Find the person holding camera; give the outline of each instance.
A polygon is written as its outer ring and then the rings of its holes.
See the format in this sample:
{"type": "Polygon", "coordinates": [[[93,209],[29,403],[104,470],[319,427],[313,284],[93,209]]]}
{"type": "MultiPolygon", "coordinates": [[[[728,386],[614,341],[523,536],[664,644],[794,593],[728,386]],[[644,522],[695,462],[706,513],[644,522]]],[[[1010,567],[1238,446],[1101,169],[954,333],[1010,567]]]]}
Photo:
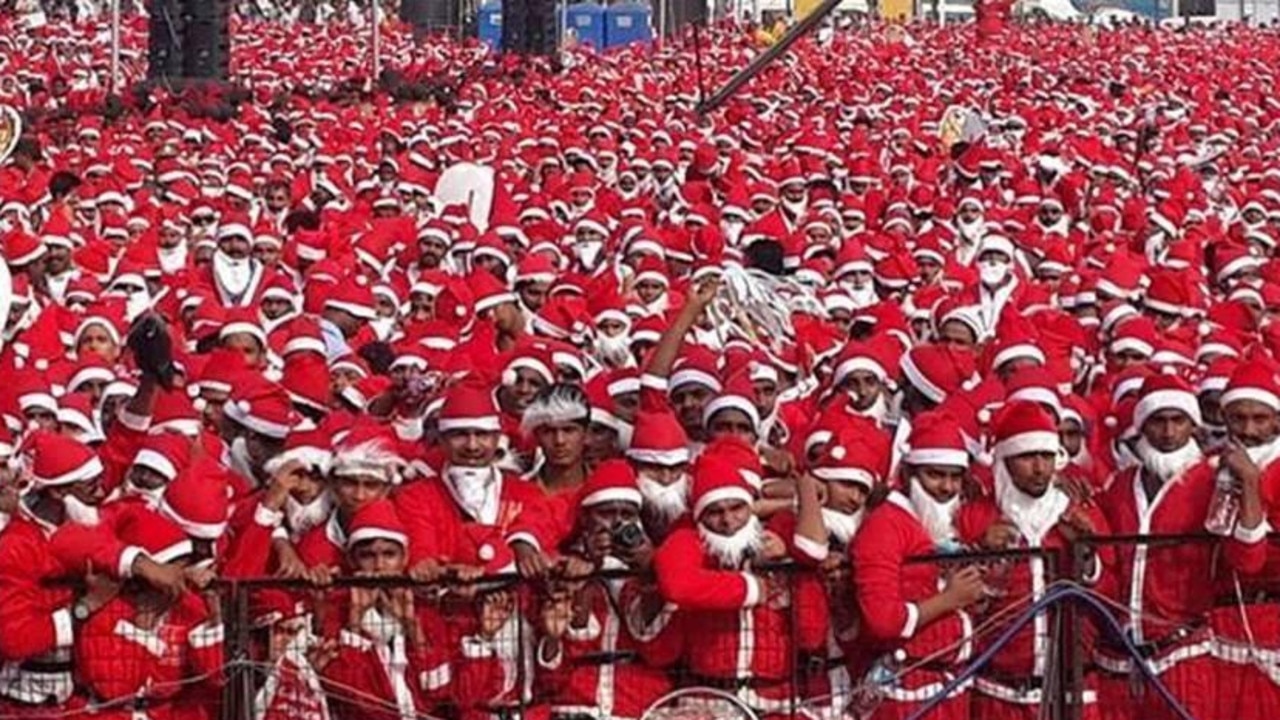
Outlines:
{"type": "Polygon", "coordinates": [[[639,718],[648,706],[671,689],[663,667],[675,659],[673,640],[664,621],[671,615],[651,581],[642,579],[651,568],[653,548],[640,519],[642,500],[633,469],[622,459],[602,462],[583,487],[577,503],[577,525],[564,553],[603,571],[628,571],[625,578],[600,577],[576,581],[562,575],[549,579],[540,607],[541,630],[536,649],[540,688],[544,686],[553,718],[565,719],[585,717],[639,718]]]}

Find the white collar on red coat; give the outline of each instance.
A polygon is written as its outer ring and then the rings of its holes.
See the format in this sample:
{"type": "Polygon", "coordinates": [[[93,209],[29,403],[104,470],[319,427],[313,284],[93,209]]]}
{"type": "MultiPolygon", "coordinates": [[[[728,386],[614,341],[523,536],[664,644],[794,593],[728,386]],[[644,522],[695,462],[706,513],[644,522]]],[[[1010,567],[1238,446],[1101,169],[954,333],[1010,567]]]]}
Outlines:
{"type": "Polygon", "coordinates": [[[919,519],[918,514],[912,505],[908,497],[899,490],[894,490],[886,497],[887,501],[903,510],[915,518],[919,519]]]}

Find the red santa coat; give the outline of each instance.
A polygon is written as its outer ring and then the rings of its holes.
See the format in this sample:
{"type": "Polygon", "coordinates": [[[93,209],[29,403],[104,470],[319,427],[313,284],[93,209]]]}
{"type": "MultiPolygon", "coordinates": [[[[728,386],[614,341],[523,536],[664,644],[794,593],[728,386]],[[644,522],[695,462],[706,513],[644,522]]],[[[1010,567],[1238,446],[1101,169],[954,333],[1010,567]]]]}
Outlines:
{"type": "Polygon", "coordinates": [[[72,694],[71,655],[74,640],[71,608],[74,598],[73,588],[64,580],[81,576],[89,566],[116,576],[128,576],[134,561],[142,551],[137,548],[125,547],[104,529],[69,524],[56,528],[36,518],[22,508],[0,534],[0,651],[0,678],[4,679],[0,693],[0,699],[22,703],[62,705],[72,694]]]}
{"type": "Polygon", "coordinates": [[[660,647],[664,640],[661,632],[652,632],[642,624],[639,615],[640,581],[628,580],[621,583],[615,601],[605,596],[614,589],[603,584],[589,586],[588,612],[586,626],[570,628],[561,642],[559,653],[552,655],[545,651],[545,643],[539,643],[537,654],[538,687],[543,690],[553,713],[594,715],[606,718],[639,718],[650,705],[671,689],[671,682],[663,666],[675,660],[660,647]],[[614,601],[625,614],[621,617],[615,609],[614,601]]]}
{"type": "MultiPolygon", "coordinates": [[[[1156,643],[1149,665],[1193,717],[1218,717],[1216,665],[1210,654],[1214,643],[1204,622],[1215,601],[1215,557],[1220,543],[1213,541],[1174,543],[1117,547],[1116,557],[1116,599],[1131,610],[1125,623],[1137,643],[1156,643]]],[[[1215,470],[1205,461],[1164,484],[1152,500],[1148,502],[1136,467],[1120,472],[1099,501],[1112,531],[1118,535],[1202,533],[1214,485],[1215,470]]],[[[1100,701],[1109,709],[1132,713],[1134,717],[1155,718],[1174,717],[1158,694],[1150,691],[1135,699],[1128,691],[1131,662],[1123,652],[1101,648],[1094,660],[1104,672],[1099,681],[1100,701]]]]}
{"type": "MultiPolygon", "coordinates": [[[[1034,678],[1044,680],[1052,653],[1048,613],[1041,613],[998,652],[984,668],[976,684],[978,694],[987,698],[1023,706],[1034,713],[1042,701],[1040,689],[1024,689],[1010,685],[1010,681],[1034,678]]],[[[1029,596],[1039,600],[1052,580],[1041,557],[1016,561],[987,576],[987,583],[1000,593],[985,610],[984,616],[996,616],[1007,613],[1010,618],[1017,615],[1010,610],[1029,596]]],[[[957,514],[956,526],[960,539],[967,544],[976,545],[990,527],[1004,515],[994,501],[985,498],[965,503],[957,514]]],[[[1074,577],[1081,575],[1073,568],[1070,541],[1056,524],[1040,542],[1032,544],[1026,537],[1019,537],[1018,547],[1037,547],[1056,552],[1056,565],[1065,576],[1074,577]]],[[[1100,549],[1092,571],[1084,574],[1085,584],[1105,588],[1110,579],[1108,570],[1114,563],[1114,554],[1108,546],[1100,549]]],[[[1090,505],[1079,509],[1084,512],[1098,536],[1110,534],[1100,508],[1090,505]]],[[[1087,626],[1082,636],[1071,641],[1081,646],[1086,658],[1091,656],[1096,634],[1087,626]]],[[[1096,702],[1096,693],[1086,689],[1083,702],[1090,704],[1096,702]]],[[[1074,504],[1068,507],[1064,515],[1075,511],[1074,504]]]]}
{"type": "MultiPolygon", "coordinates": [[[[495,516],[486,522],[468,515],[455,500],[447,483],[440,479],[426,479],[402,487],[393,499],[409,536],[411,564],[427,559],[448,563],[483,566],[491,573],[514,570],[514,557],[507,545],[507,540],[521,515],[544,498],[541,487],[504,473],[500,482],[495,516]]],[[[477,633],[479,625],[475,602],[462,606],[455,605],[445,609],[447,646],[451,649],[455,697],[466,715],[485,714],[489,709],[518,703],[530,696],[531,673],[520,673],[519,658],[528,656],[528,648],[521,648],[531,636],[518,602],[516,611],[494,638],[482,638],[477,633]]]]}
{"type": "MultiPolygon", "coordinates": [[[[871,510],[854,538],[851,548],[855,587],[868,651],[884,654],[900,649],[906,652],[908,665],[949,648],[956,648],[928,667],[908,672],[897,686],[885,688],[885,700],[875,717],[896,717],[909,715],[916,705],[938,694],[950,677],[942,666],[963,662],[971,656],[972,622],[965,612],[949,614],[921,627],[919,623],[919,604],[937,594],[944,585],[937,564],[927,562],[907,563],[909,558],[936,554],[935,544],[921,523],[906,496],[894,490],[884,503],[871,510]]],[[[968,686],[963,686],[939,707],[939,717],[967,716],[967,709],[960,694],[968,686]]]]}
{"type": "Polygon", "coordinates": [[[822,606],[821,587],[813,583],[791,583],[785,574],[776,574],[770,579],[786,589],[776,594],[749,570],[724,569],[704,548],[695,528],[683,527],[674,530],[654,556],[654,565],[660,591],[665,599],[676,606],[677,636],[686,639],[683,653],[689,672],[707,682],[737,689],[739,698],[754,708],[767,712],[786,712],[792,672],[792,637],[799,643],[799,651],[814,652],[823,647],[827,632],[827,617],[818,611],[822,606]],[[792,630],[790,619],[794,616],[800,624],[792,630]]]}
{"type": "Polygon", "coordinates": [[[75,644],[75,655],[79,681],[94,703],[100,704],[134,698],[136,702],[113,705],[106,709],[95,711],[94,716],[110,720],[201,720],[216,715],[217,705],[195,700],[217,699],[223,663],[223,626],[209,622],[204,602],[196,595],[187,592],[151,629],[134,624],[138,610],[132,598],[116,597],[86,621],[75,644]],[[190,684],[194,678],[205,678],[195,685],[190,684]]]}
{"type": "Polygon", "coordinates": [[[327,691],[333,717],[343,720],[397,720],[431,713],[448,695],[451,679],[450,665],[442,654],[444,648],[434,645],[444,633],[439,616],[427,608],[418,608],[417,613],[428,642],[425,646],[413,647],[402,634],[387,641],[375,640],[359,633],[344,629],[337,632],[339,653],[322,671],[322,679],[327,691]]]}

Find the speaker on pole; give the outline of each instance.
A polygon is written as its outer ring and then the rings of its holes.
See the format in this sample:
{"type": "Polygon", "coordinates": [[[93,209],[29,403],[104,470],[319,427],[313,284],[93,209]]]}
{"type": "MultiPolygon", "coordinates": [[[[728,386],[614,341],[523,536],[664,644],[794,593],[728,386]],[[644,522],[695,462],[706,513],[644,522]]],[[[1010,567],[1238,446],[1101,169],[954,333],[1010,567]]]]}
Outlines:
{"type": "Polygon", "coordinates": [[[533,0],[503,0],[502,7],[502,26],[501,49],[505,53],[527,54],[530,50],[530,27],[531,15],[530,11],[533,0]]]}
{"type": "Polygon", "coordinates": [[[176,80],[183,75],[183,56],[182,49],[184,26],[183,0],[150,0],[148,7],[149,38],[148,43],[148,80],[176,80]]]}
{"type": "Polygon", "coordinates": [[[230,60],[230,0],[183,0],[185,26],[183,49],[183,77],[192,79],[225,81],[229,78],[230,60]]]}

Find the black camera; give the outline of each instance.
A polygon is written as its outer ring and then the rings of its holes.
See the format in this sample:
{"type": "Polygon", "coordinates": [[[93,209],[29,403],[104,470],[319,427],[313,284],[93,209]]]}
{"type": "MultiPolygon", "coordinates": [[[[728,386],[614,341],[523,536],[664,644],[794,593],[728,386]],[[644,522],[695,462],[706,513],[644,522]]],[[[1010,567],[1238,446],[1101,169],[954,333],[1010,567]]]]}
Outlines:
{"type": "Polygon", "coordinates": [[[611,535],[612,544],[617,548],[624,550],[634,550],[645,543],[646,537],[644,530],[638,523],[629,522],[618,525],[613,529],[611,535]]]}

